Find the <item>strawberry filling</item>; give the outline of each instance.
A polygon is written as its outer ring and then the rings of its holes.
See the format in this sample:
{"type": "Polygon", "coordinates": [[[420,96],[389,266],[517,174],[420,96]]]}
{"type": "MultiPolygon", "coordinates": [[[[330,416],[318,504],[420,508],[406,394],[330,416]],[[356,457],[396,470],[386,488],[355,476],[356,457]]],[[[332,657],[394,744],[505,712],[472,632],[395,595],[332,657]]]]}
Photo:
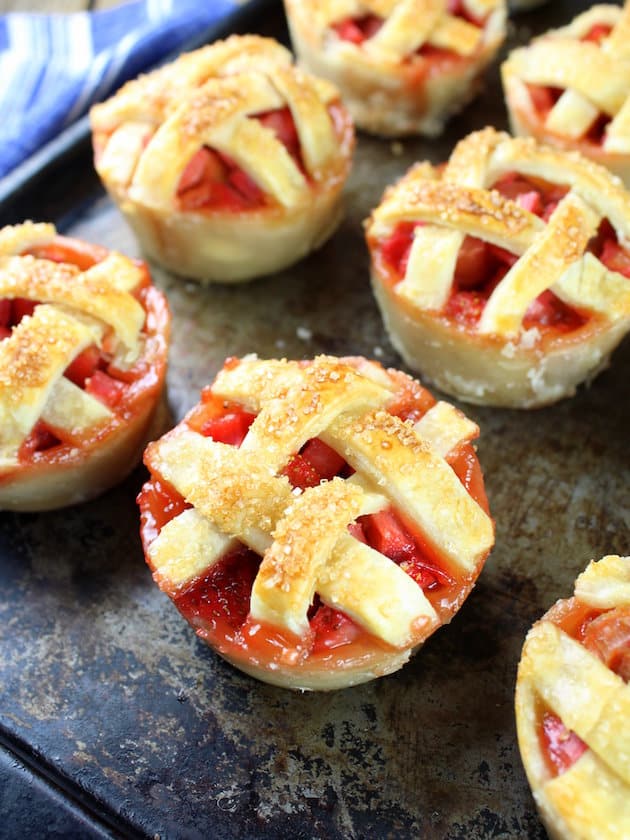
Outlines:
{"type": "Polygon", "coordinates": [[[266,200],[265,195],[255,182],[228,156],[207,147],[202,147],[192,158],[182,173],[177,190],[181,210],[218,209],[236,212],[264,207],[266,200]]]}
{"type": "Polygon", "coordinates": [[[609,36],[612,29],[611,25],[603,24],[595,24],[581,40],[593,42],[599,45],[603,39],[609,36]]]}
{"type": "MultiPolygon", "coordinates": [[[[180,178],[176,192],[181,210],[218,210],[230,212],[240,212],[258,210],[271,206],[272,200],[256,182],[231,156],[216,149],[204,146],[197,151],[185,168],[180,178]]],[[[302,157],[299,135],[290,109],[285,107],[251,116],[274,133],[276,137],[284,146],[300,171],[308,178],[302,157]]],[[[340,116],[340,107],[334,103],[328,108],[337,134],[340,138],[344,130],[344,121],[340,116]]]]}
{"type": "MultiPolygon", "coordinates": [[[[540,122],[544,124],[550,112],[564,91],[560,88],[550,86],[531,84],[526,84],[532,106],[540,122]]],[[[587,146],[601,147],[604,141],[607,127],[611,120],[608,115],[601,112],[586,131],[580,142],[587,146]]],[[[599,44],[611,33],[611,27],[604,24],[596,24],[580,40],[599,44]]]]}
{"type": "Polygon", "coordinates": [[[572,731],[568,729],[556,715],[548,711],[543,714],[541,728],[541,738],[548,764],[554,775],[560,775],[567,771],[581,756],[589,747],[572,731]]]}
{"type": "Polygon", "coordinates": [[[348,18],[334,24],[330,27],[335,31],[340,39],[359,45],[374,36],[381,28],[384,22],[382,18],[376,15],[371,14],[355,18],[348,18]]]}
{"type": "Polygon", "coordinates": [[[608,611],[591,619],[584,628],[582,642],[585,647],[601,659],[606,665],[626,682],[630,682],[630,606],[616,608],[608,611]]]}
{"type": "MultiPolygon", "coordinates": [[[[146,371],[119,371],[113,365],[107,354],[93,344],[78,354],[65,370],[64,375],[76,385],[112,409],[123,410],[126,397],[134,387],[134,383],[146,371]]],[[[43,259],[74,264],[83,271],[105,258],[107,251],[100,247],[59,236],[49,243],[35,246],[24,253],[43,259]]],[[[66,441],[63,430],[51,428],[40,419],[23,443],[19,452],[19,460],[26,462],[37,458],[39,454],[68,444],[77,445],[76,434],[66,441]]],[[[16,326],[26,317],[32,316],[39,302],[22,298],[0,299],[0,340],[9,337],[16,326]]],[[[146,310],[146,301],[150,295],[148,271],[135,294],[146,310]]]]}
{"type": "MultiPolygon", "coordinates": [[[[509,270],[518,261],[518,256],[504,249],[471,236],[465,236],[459,252],[451,292],[442,314],[454,325],[471,329],[477,326],[490,295],[509,270]]],[[[509,173],[494,184],[493,188],[528,211],[548,221],[560,201],[567,192],[567,188],[509,173]]],[[[552,336],[574,332],[586,324],[589,316],[572,308],[559,299],[551,290],[546,290],[531,303],[524,317],[523,326],[525,330],[535,328],[543,334],[552,336]]],[[[387,238],[379,241],[377,259],[390,283],[396,284],[405,277],[415,230],[424,222],[400,222],[387,238]]],[[[615,232],[608,220],[604,220],[588,248],[608,268],[630,278],[630,255],[619,243],[615,232]]]]}
{"type": "MultiPolygon", "coordinates": [[[[260,627],[248,618],[251,591],[261,558],[242,545],[217,562],[205,575],[194,580],[174,597],[178,609],[193,625],[223,637],[230,644],[252,648],[269,645],[269,628],[266,636],[257,632],[260,627]]],[[[424,536],[406,525],[392,507],[364,517],[348,525],[352,536],[382,553],[403,569],[423,589],[439,615],[445,613],[457,600],[462,584],[461,574],[448,568],[446,560],[430,545],[424,536]]],[[[286,647],[307,646],[309,655],[323,655],[339,647],[366,643],[371,637],[348,616],[323,603],[316,596],[308,614],[311,633],[307,641],[291,640],[278,636],[274,644],[286,647]]],[[[188,427],[221,443],[240,447],[255,416],[233,404],[217,399],[209,388],[204,390],[201,402],[188,418],[188,427]]],[[[308,441],[283,470],[293,487],[304,489],[337,476],[348,477],[353,471],[342,456],[320,439],[316,438],[308,441]]],[[[164,525],[188,506],[177,491],[159,478],[152,477],[139,495],[145,551],[164,525]]],[[[471,495],[487,510],[487,504],[480,467],[472,444],[463,444],[450,455],[449,463],[471,495]]],[[[417,382],[401,388],[393,413],[406,419],[419,419],[436,401],[417,382]]],[[[401,382],[412,383],[409,379],[401,376],[401,382]]]]}
{"type": "MultiPolygon", "coordinates": [[[[630,606],[623,606],[604,611],[585,605],[574,598],[560,602],[553,608],[549,618],[565,632],[579,642],[626,682],[630,682],[630,606]]],[[[540,733],[541,741],[549,768],[556,776],[566,772],[588,748],[575,732],[569,730],[555,714],[547,710],[543,712],[540,733]]]]}

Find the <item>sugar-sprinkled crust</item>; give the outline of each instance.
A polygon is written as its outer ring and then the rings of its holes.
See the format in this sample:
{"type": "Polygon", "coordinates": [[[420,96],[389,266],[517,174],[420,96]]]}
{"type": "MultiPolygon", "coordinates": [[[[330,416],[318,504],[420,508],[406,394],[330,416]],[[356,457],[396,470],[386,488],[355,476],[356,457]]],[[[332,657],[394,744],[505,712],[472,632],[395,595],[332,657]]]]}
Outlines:
{"type": "Polygon", "coordinates": [[[630,185],[630,6],[627,1],[623,6],[600,4],[579,15],[568,25],[556,30],[551,30],[533,41],[530,45],[513,50],[502,66],[502,79],[513,132],[521,136],[533,136],[538,140],[566,149],[576,148],[609,168],[630,185]],[[562,94],[550,106],[546,113],[540,114],[528,86],[559,88],[562,94]],[[601,117],[607,122],[600,144],[588,141],[589,132],[601,117]],[[600,26],[612,30],[597,42],[589,39],[589,33],[600,26]]]}
{"type": "Polygon", "coordinates": [[[175,62],[127,84],[110,99],[91,110],[96,168],[103,182],[135,230],[148,253],[172,270],[202,281],[216,280],[228,282],[246,280],[290,264],[326,239],[341,218],[340,191],[349,170],[353,141],[352,125],[332,84],[303,73],[293,65],[289,51],[271,39],[254,36],[234,36],[178,58],[175,62]],[[181,209],[177,189],[188,164],[203,146],[227,156],[264,192],[266,205],[245,211],[217,208],[181,209]],[[253,117],[289,107],[300,147],[301,166],[272,129],[253,117]],[[337,108],[337,124],[329,108],[337,108]]]}
{"type": "Polygon", "coordinates": [[[389,188],[365,225],[373,259],[373,287],[395,346],[411,366],[422,371],[445,390],[473,402],[529,407],[554,401],[573,392],[576,385],[605,366],[608,355],[630,327],[630,284],[626,277],[608,268],[589,250],[602,219],[609,220],[622,247],[630,246],[630,197],[620,181],[603,168],[582,156],[538,145],[531,139],[514,139],[489,127],[460,141],[445,167],[439,171],[424,163],[414,166],[397,185],[389,188]],[[467,235],[514,254],[514,263],[492,291],[475,328],[451,328],[443,313],[452,291],[458,255],[467,235]],[[550,290],[563,302],[589,316],[591,328],[568,340],[543,341],[539,333],[522,327],[529,305],[544,291],[550,290]],[[490,187],[509,172],[570,188],[546,223],[538,216],[490,187]],[[421,223],[415,229],[404,276],[390,281],[380,256],[381,243],[402,223],[421,223]]]}
{"type": "Polygon", "coordinates": [[[592,607],[606,615],[607,611],[615,611],[628,626],[630,601],[630,558],[613,555],[591,563],[576,581],[575,597],[569,601],[560,601],[533,626],[526,639],[519,667],[516,691],[516,720],[521,754],[535,800],[550,836],[556,840],[614,840],[630,835],[630,740],[628,725],[630,710],[630,686],[591,650],[559,626],[572,613],[592,607]],[[554,772],[545,758],[540,731],[543,709],[558,717],[567,730],[578,736],[585,745],[584,753],[563,772],[554,772]]]}
{"type": "Polygon", "coordinates": [[[500,46],[505,34],[506,0],[463,0],[465,17],[449,13],[446,0],[331,0],[323,3],[317,0],[284,0],[293,44],[301,63],[311,71],[331,80],[338,86],[358,126],[368,131],[386,136],[400,136],[417,133],[435,136],[441,133],[447,119],[469,101],[477,91],[479,77],[500,46]],[[346,21],[360,20],[369,16],[382,21],[380,28],[359,43],[341,37],[337,28],[346,21]],[[441,63],[434,60],[435,50],[446,56],[441,63]]]}
{"type": "Polygon", "coordinates": [[[214,441],[183,423],[147,449],[145,460],[153,475],[167,482],[192,506],[170,520],[147,546],[147,557],[158,585],[174,599],[206,574],[240,542],[263,557],[251,592],[250,619],[303,639],[309,636],[308,611],[316,593],[324,603],[342,611],[381,643],[360,663],[341,665],[338,672],[324,673],[320,664],[302,660],[294,670],[250,660],[222,650],[219,641],[209,641],[239,667],[267,681],[301,688],[331,688],[362,681],[397,668],[441,621],[420,586],[395,562],[351,535],[347,527],[361,517],[393,506],[405,520],[415,525],[469,590],[494,540],[491,518],[466,490],[444,457],[476,436],[478,428],[451,405],[437,402],[415,425],[401,420],[386,411],[401,387],[381,367],[364,361],[320,357],[308,363],[246,359],[223,368],[212,387],[212,396],[257,415],[239,447],[214,441]],[[283,470],[308,441],[317,438],[330,446],[352,469],[350,478],[337,478],[303,489],[293,488],[283,470]],[[182,533],[191,533],[196,552],[179,548],[182,533]]]}
{"type": "Polygon", "coordinates": [[[59,262],[22,253],[34,248],[68,246],[51,225],[26,223],[0,230],[0,299],[30,301],[37,305],[32,314],[24,316],[0,342],[0,509],[34,510],[60,506],[89,498],[124,476],[139,456],[139,450],[159,400],[165,367],[168,315],[163,297],[153,289],[141,302],[136,293],[146,282],[144,269],[117,253],[98,252],[99,260],[83,272],[70,262],[59,262]],[[137,395],[129,405],[114,409],[63,375],[67,368],[85,350],[93,346],[135,383],[137,395]],[[49,456],[42,452],[36,459],[25,459],[20,451],[39,421],[54,431],[60,443],[49,456]],[[151,386],[142,384],[145,368],[155,381],[151,386]],[[145,328],[147,311],[153,314],[153,327],[145,328]]]}

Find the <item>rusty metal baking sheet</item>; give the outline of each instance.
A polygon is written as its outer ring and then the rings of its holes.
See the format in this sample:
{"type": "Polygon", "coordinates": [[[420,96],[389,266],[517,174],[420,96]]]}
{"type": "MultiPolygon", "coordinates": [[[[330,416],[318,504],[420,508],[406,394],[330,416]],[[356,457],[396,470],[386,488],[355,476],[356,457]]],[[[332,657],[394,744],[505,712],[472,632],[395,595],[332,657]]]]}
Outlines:
{"type": "MultiPolygon", "coordinates": [[[[1,837],[18,837],[38,808],[51,815],[47,836],[198,838],[462,838],[544,838],[519,759],[513,715],[513,687],[520,650],[527,628],[556,598],[570,594],[574,578],[592,557],[629,551],[628,450],[630,341],[616,351],[612,366],[573,399],[534,413],[464,407],[482,428],[479,452],[497,528],[497,543],[476,588],[451,625],[440,630],[405,668],[391,677],[329,695],[294,694],[253,681],[227,665],[201,643],[152,580],[140,550],[135,496],[145,476],[140,468],[122,485],[86,506],[40,515],[0,514],[0,740],[1,837]]],[[[281,274],[240,287],[201,288],[155,269],[156,281],[168,294],[175,318],[168,395],[175,419],[179,419],[229,355],[309,357],[316,353],[363,354],[398,367],[402,364],[386,339],[369,286],[361,223],[386,186],[418,158],[445,159],[458,138],[484,124],[506,125],[495,65],[485,94],[452,123],[440,141],[413,140],[397,144],[361,136],[347,195],[348,215],[336,235],[315,255],[281,274]]],[[[45,180],[3,208],[4,216],[51,218],[66,232],[138,255],[136,242],[97,183],[84,147],[45,180]]],[[[588,4],[563,0],[519,19],[510,43],[565,20],[588,4]]],[[[258,20],[257,30],[287,38],[280,8],[258,20]]]]}

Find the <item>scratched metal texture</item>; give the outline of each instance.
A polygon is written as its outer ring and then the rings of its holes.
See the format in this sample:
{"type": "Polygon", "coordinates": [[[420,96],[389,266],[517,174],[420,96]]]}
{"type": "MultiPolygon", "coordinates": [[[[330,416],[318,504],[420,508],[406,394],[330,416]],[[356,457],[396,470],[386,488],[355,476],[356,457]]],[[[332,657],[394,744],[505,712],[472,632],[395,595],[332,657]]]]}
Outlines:
{"type": "MultiPolygon", "coordinates": [[[[484,838],[544,838],[519,759],[513,716],[513,689],[519,653],[527,628],[555,599],[571,592],[573,579],[592,557],[629,551],[628,450],[630,341],[614,355],[612,366],[573,399],[534,413],[464,407],[483,429],[479,449],[497,529],[497,543],[476,588],[451,625],[440,630],[402,672],[363,686],[325,695],[299,695],[258,683],[227,665],[202,644],[153,582],[142,558],[134,499],[145,475],[139,468],[124,484],[85,506],[39,515],[0,514],[0,812],[0,837],[19,837],[29,825],[46,825],[48,836],[196,838],[409,838],[480,840],[484,838]]],[[[256,352],[262,356],[309,357],[316,353],[361,354],[402,366],[385,336],[369,287],[361,223],[386,186],[418,158],[445,159],[457,138],[488,123],[506,125],[495,66],[486,93],[453,123],[440,141],[405,141],[400,147],[361,135],[347,195],[348,218],[322,251],[279,275],[235,288],[200,288],[155,269],[156,280],[168,293],[175,319],[168,394],[175,420],[197,401],[199,389],[210,381],[226,355],[256,352]]],[[[16,222],[25,216],[54,219],[67,232],[137,255],[135,240],[96,183],[86,148],[80,148],[41,185],[19,196],[2,211],[16,222]]],[[[564,0],[519,20],[510,42],[564,20],[585,4],[564,0]]],[[[258,31],[286,36],[280,9],[260,19],[258,31]]]]}

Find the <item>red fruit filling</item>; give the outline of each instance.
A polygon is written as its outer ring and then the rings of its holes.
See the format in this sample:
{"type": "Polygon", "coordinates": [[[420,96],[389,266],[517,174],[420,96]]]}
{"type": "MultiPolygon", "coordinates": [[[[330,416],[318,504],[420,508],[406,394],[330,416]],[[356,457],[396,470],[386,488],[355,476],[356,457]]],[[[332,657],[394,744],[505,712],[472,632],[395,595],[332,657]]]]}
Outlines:
{"type": "MultiPolygon", "coordinates": [[[[526,84],[532,105],[540,121],[544,124],[549,113],[563,93],[563,89],[549,86],[530,84],[526,84]]],[[[579,141],[586,146],[601,146],[605,138],[606,129],[611,117],[601,112],[579,141]]],[[[581,40],[598,44],[611,33],[611,26],[599,24],[592,27],[589,31],[581,40]]]]}
{"type": "MultiPolygon", "coordinates": [[[[254,180],[226,153],[204,146],[197,151],[183,171],[177,189],[180,210],[215,210],[239,212],[257,210],[270,206],[271,200],[254,180]]],[[[299,136],[290,109],[286,107],[251,116],[273,132],[289,153],[302,173],[308,178],[302,157],[299,136]]],[[[339,104],[333,104],[328,108],[337,134],[340,138],[345,128],[339,104]]]]}
{"type": "MultiPolygon", "coordinates": [[[[261,558],[244,546],[240,546],[215,565],[206,575],[193,581],[184,591],[174,594],[175,603],[184,616],[203,633],[207,631],[223,636],[228,644],[257,648],[307,647],[309,655],[324,655],[339,647],[366,643],[371,637],[348,616],[322,603],[317,596],[309,612],[311,634],[307,642],[289,639],[269,628],[260,634],[260,625],[248,619],[251,591],[261,558]]],[[[439,615],[445,614],[457,600],[462,581],[461,573],[448,568],[446,562],[424,537],[405,524],[394,509],[390,508],[352,522],[347,529],[354,537],[381,552],[407,572],[423,589],[439,615]]],[[[208,387],[202,394],[201,402],[187,418],[190,428],[219,442],[240,447],[255,416],[236,405],[219,400],[208,387]]],[[[291,460],[283,471],[293,486],[305,489],[338,476],[347,477],[353,471],[340,454],[319,439],[311,439],[291,460]]],[[[188,506],[180,495],[166,482],[153,476],[137,497],[141,511],[143,542],[146,550],[163,526],[188,506]]],[[[449,463],[470,494],[488,511],[481,469],[472,445],[463,444],[449,456],[449,463]]],[[[425,388],[400,374],[401,387],[391,413],[416,422],[436,401],[425,388]]]]}
{"type": "Polygon", "coordinates": [[[588,747],[575,733],[568,729],[556,715],[550,712],[544,712],[542,719],[541,735],[544,751],[551,769],[555,775],[560,775],[568,770],[580,757],[588,747]]]}
{"type": "MultiPolygon", "coordinates": [[[[64,374],[68,379],[112,409],[118,409],[118,413],[132,413],[131,404],[128,411],[123,408],[128,395],[133,402],[139,398],[138,384],[147,371],[143,369],[124,371],[118,370],[112,363],[107,353],[92,345],[83,350],[70,364],[64,374]]],[[[59,236],[49,243],[32,247],[24,253],[43,259],[74,264],[83,271],[104,259],[108,253],[107,249],[59,236]]],[[[64,437],[64,431],[48,427],[45,422],[39,421],[22,444],[19,453],[19,461],[35,460],[40,454],[60,447],[60,456],[65,443],[78,444],[76,434],[66,441],[64,437]]],[[[22,298],[0,299],[0,340],[8,338],[22,319],[32,315],[39,302],[22,298]]],[[[155,302],[147,270],[134,295],[147,310],[147,300],[155,302]]]]}
{"type": "Polygon", "coordinates": [[[349,18],[335,24],[331,28],[336,32],[340,39],[359,45],[374,36],[380,29],[384,22],[382,18],[371,14],[356,18],[349,18]]]}
{"type": "Polygon", "coordinates": [[[626,682],[630,682],[630,606],[614,608],[595,617],[584,627],[582,644],[600,658],[606,665],[626,682]]]}
{"type": "Polygon", "coordinates": [[[179,609],[193,625],[198,621],[215,627],[220,623],[225,623],[234,631],[238,631],[246,621],[249,611],[249,601],[252,588],[260,563],[260,557],[246,547],[242,546],[220,560],[204,577],[197,581],[195,586],[177,598],[176,603],[179,609]]]}
{"type": "MultiPolygon", "coordinates": [[[[548,617],[565,632],[583,645],[626,682],[630,682],[630,607],[624,606],[604,611],[588,606],[572,598],[558,603],[552,609],[548,617]]],[[[556,715],[546,710],[542,715],[542,720],[540,736],[549,767],[557,775],[564,773],[576,762],[588,747],[574,732],[568,729],[556,715]]]]}
{"type": "Polygon", "coordinates": [[[563,90],[559,88],[530,84],[526,84],[532,104],[542,121],[546,120],[548,114],[552,109],[562,94],[563,90]]]}
{"type": "MultiPolygon", "coordinates": [[[[519,257],[506,250],[471,236],[466,236],[459,251],[451,293],[442,314],[452,323],[471,329],[475,328],[494,289],[519,257]]],[[[492,188],[547,222],[569,189],[509,172],[494,184],[492,188]]],[[[587,323],[589,316],[573,309],[564,303],[551,291],[547,290],[538,296],[529,307],[523,321],[524,330],[536,328],[545,335],[562,334],[576,331],[587,323]]],[[[415,230],[424,222],[400,222],[389,236],[378,243],[377,262],[388,282],[394,285],[405,276],[415,230]]],[[[608,221],[604,220],[588,249],[609,268],[630,278],[630,254],[618,243],[616,233],[608,221]]]]}
{"type": "Polygon", "coordinates": [[[581,40],[594,42],[598,44],[605,38],[609,36],[612,29],[611,25],[603,24],[595,24],[581,40]]]}

